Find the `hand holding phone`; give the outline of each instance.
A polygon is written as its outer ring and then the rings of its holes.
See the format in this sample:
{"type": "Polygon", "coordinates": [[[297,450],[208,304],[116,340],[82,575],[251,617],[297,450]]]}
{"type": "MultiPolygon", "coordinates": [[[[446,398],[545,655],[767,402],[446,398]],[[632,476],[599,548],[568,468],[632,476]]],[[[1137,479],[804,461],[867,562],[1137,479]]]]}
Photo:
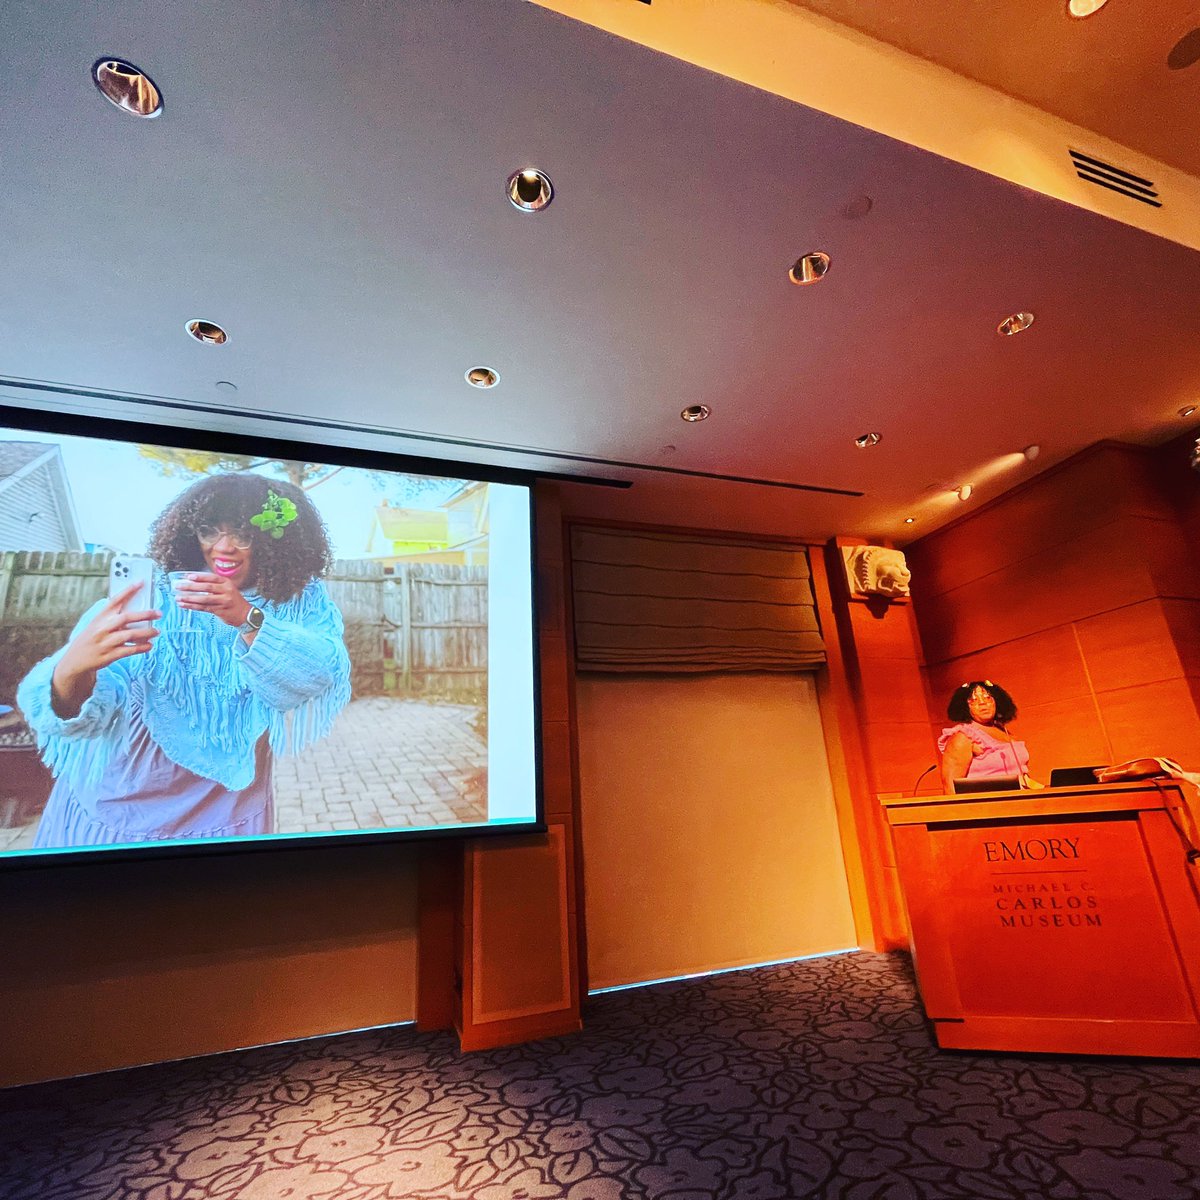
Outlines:
{"type": "MultiPolygon", "coordinates": [[[[151,623],[163,614],[156,609],[129,609],[130,603],[146,585],[139,579],[125,585],[107,600],[95,616],[68,644],[53,673],[51,691],[54,710],[62,718],[76,717],[94,688],[99,670],[121,659],[149,652],[159,632],[151,623]]],[[[114,575],[110,570],[110,592],[114,575]]]]}
{"type": "MultiPolygon", "coordinates": [[[[153,587],[156,564],[149,557],[133,555],[115,554],[110,563],[108,585],[108,597],[110,601],[137,584],[136,590],[130,592],[130,596],[137,595],[140,604],[152,604],[154,597],[153,587]]],[[[128,628],[143,628],[149,626],[150,620],[129,621],[128,628]]]]}

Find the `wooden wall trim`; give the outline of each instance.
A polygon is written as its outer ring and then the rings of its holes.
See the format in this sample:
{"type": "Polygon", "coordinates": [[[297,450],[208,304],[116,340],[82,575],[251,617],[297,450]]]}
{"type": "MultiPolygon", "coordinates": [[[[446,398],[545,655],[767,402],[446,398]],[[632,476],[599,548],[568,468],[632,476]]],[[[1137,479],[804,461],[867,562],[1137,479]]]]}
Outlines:
{"type": "Polygon", "coordinates": [[[461,884],[462,852],[459,842],[429,843],[419,848],[418,879],[418,922],[416,1023],[421,1032],[452,1028],[457,994],[455,954],[455,930],[457,900],[461,884]]]}
{"type": "Polygon", "coordinates": [[[577,705],[577,680],[572,559],[569,551],[571,526],[582,523],[567,519],[560,521],[559,551],[562,565],[563,595],[562,606],[568,682],[567,692],[570,757],[570,776],[574,862],[573,910],[576,941],[576,979],[581,1001],[589,992],[588,949],[588,932],[585,916],[586,862],[580,801],[579,740],[577,705]]]}
{"type": "Polygon", "coordinates": [[[870,832],[864,829],[860,815],[863,805],[871,800],[863,740],[838,624],[826,561],[822,553],[809,554],[812,584],[826,649],[826,667],[817,673],[817,690],[841,842],[859,947],[882,949],[883,916],[879,899],[884,883],[878,858],[872,861],[868,853],[870,832]]]}
{"type": "Polygon", "coordinates": [[[535,586],[537,594],[543,801],[547,832],[469,841],[460,846],[462,875],[456,910],[458,929],[456,960],[463,984],[453,1012],[462,1048],[469,1051],[579,1030],[581,997],[578,964],[578,925],[582,911],[577,902],[575,862],[577,801],[569,632],[565,618],[564,533],[559,495],[554,485],[542,481],[535,485],[535,586]]]}

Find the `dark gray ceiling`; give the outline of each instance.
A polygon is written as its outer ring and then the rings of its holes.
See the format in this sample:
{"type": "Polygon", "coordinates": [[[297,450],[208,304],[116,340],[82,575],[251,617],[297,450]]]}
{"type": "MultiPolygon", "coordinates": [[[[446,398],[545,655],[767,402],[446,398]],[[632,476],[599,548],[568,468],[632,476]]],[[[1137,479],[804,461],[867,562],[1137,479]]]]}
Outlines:
{"type": "MultiPolygon", "coordinates": [[[[405,3],[227,0],[192,5],[126,0],[7,0],[0,43],[0,245],[8,282],[0,296],[0,377],[202,405],[188,422],[223,428],[253,427],[211,406],[440,437],[429,453],[631,478],[637,486],[612,512],[675,523],[906,535],[900,518],[915,511],[923,531],[954,512],[946,487],[973,478],[980,500],[1028,474],[998,457],[1039,441],[1043,466],[1105,436],[1154,442],[1180,430],[1175,409],[1200,397],[1200,254],[566,20],[518,0],[409,0],[405,3]],[[154,76],[167,101],[161,118],[140,122],[113,109],[92,87],[89,66],[109,53],[130,59],[154,76]],[[558,196],[543,215],[518,214],[503,195],[508,172],[533,163],[551,174],[558,196]],[[865,492],[860,498],[708,481],[612,466],[613,461],[865,492]],[[786,277],[794,258],[818,247],[834,259],[821,285],[797,289],[786,277]],[[221,322],[231,339],[220,349],[193,344],[182,329],[192,316],[221,322]],[[1015,339],[996,337],[996,321],[1018,308],[1036,312],[1035,327],[1015,339]],[[502,384],[487,394],[467,387],[462,372],[482,362],[500,371],[502,384]],[[693,402],[712,406],[710,421],[687,427],[677,414],[693,402]],[[885,434],[875,451],[857,451],[852,438],[872,428],[885,434]],[[843,214],[863,194],[874,202],[866,217],[843,214]]],[[[132,404],[6,389],[4,400],[163,419],[132,404]]],[[[424,442],[325,431],[328,441],[420,449],[424,442]]]]}

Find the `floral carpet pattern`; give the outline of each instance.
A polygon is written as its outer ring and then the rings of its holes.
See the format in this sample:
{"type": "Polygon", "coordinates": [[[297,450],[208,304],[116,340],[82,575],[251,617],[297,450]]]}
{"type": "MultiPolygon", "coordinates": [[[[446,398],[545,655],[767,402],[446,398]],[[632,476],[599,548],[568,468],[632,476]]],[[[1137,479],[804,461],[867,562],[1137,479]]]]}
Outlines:
{"type": "Polygon", "coordinates": [[[906,957],[864,952],[594,997],[581,1035],[484,1053],[459,1055],[452,1037],[399,1027],[0,1092],[0,1196],[7,1200],[553,1200],[961,1200],[965,1198],[1063,1200],[1196,1200],[1200,1195],[1200,1063],[1023,1057],[938,1052],[931,1044],[906,957]]]}

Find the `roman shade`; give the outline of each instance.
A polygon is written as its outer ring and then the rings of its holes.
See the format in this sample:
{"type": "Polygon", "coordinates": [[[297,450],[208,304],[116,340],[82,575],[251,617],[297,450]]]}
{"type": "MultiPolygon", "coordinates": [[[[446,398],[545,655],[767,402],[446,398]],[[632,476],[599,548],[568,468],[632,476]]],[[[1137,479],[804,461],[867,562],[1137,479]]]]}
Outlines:
{"type": "Polygon", "coordinates": [[[571,531],[572,570],[577,669],[620,672],[811,671],[825,663],[825,652],[814,605],[805,547],[741,539],[575,525],[571,531]]]}

